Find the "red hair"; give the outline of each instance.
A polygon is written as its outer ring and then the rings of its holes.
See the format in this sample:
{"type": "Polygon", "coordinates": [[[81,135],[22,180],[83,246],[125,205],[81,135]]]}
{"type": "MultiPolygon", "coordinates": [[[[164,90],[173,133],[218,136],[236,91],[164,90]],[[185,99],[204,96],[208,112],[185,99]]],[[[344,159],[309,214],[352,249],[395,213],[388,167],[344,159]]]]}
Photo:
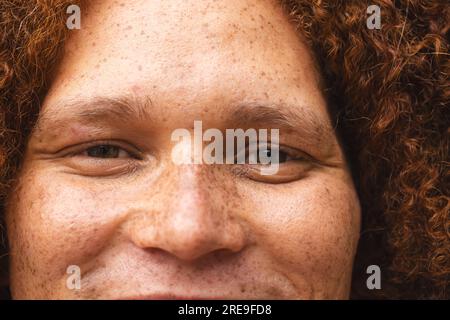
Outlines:
{"type": "MultiPolygon", "coordinates": [[[[375,1],[381,10],[381,30],[366,28],[367,2],[355,0],[281,0],[292,21],[306,39],[318,62],[324,81],[325,93],[349,158],[363,210],[362,232],[355,264],[352,294],[352,298],[449,298],[450,263],[449,174],[448,166],[449,136],[448,37],[450,9],[446,0],[424,1],[417,0],[375,1]],[[366,267],[372,264],[380,265],[382,272],[382,291],[368,291],[365,285],[366,267]]],[[[0,1],[0,202],[3,207],[20,164],[27,139],[39,113],[40,105],[48,87],[51,68],[58,61],[67,31],[65,23],[67,6],[78,2],[70,0],[22,1],[0,1]]],[[[5,257],[2,263],[7,270],[5,257]]]]}

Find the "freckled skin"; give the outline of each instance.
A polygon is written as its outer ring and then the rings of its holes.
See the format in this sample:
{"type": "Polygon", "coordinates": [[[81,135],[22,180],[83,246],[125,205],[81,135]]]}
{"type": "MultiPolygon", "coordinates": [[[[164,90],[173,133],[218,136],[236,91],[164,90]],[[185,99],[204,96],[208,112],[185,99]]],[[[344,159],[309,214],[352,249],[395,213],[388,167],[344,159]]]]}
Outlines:
{"type": "MultiPolygon", "coordinates": [[[[177,128],[191,128],[194,120],[203,120],[205,128],[223,125],[232,104],[250,98],[281,100],[300,105],[331,126],[310,53],[275,1],[238,0],[220,1],[131,1],[119,4],[113,0],[93,1],[87,12],[82,9],[83,27],[69,36],[64,56],[42,108],[52,113],[62,98],[83,97],[120,93],[151,96],[154,118],[128,127],[129,132],[142,127],[149,132],[148,136],[138,136],[124,131],[123,135],[143,142],[155,157],[137,170],[120,176],[106,178],[86,177],[67,170],[64,160],[46,157],[61,133],[44,142],[31,136],[16,188],[10,199],[6,217],[11,256],[10,279],[13,299],[40,298],[62,299],[73,298],[135,298],[153,295],[164,298],[168,296],[257,299],[346,299],[349,295],[352,267],[359,234],[360,209],[355,190],[341,149],[333,135],[331,154],[323,162],[330,161],[336,164],[315,167],[301,178],[288,183],[272,184],[255,181],[235,173],[225,165],[175,165],[170,158],[171,147],[170,133],[177,128]],[[68,265],[81,266],[82,290],[69,290],[66,286],[68,265]]],[[[71,130],[72,137],[85,136],[85,130],[71,130]]]]}

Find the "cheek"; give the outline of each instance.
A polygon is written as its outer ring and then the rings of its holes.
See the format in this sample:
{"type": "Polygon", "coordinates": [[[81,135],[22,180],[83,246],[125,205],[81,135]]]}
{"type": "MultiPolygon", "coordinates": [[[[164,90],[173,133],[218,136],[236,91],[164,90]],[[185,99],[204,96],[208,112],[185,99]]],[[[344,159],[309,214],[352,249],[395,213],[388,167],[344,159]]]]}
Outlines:
{"type": "MultiPolygon", "coordinates": [[[[69,265],[84,265],[88,262],[95,262],[98,255],[110,241],[129,212],[128,207],[136,193],[135,189],[127,191],[119,186],[92,186],[67,177],[63,179],[54,174],[42,172],[38,174],[31,171],[25,173],[7,211],[7,225],[11,251],[11,279],[15,297],[46,297],[68,291],[65,287],[67,276],[66,270],[69,265]]],[[[329,293],[340,289],[339,284],[348,282],[359,233],[359,206],[353,187],[339,179],[320,176],[290,184],[273,186],[263,185],[237,186],[245,205],[237,211],[244,215],[251,234],[258,246],[259,255],[269,267],[285,274],[300,291],[325,292],[329,293]]]]}
{"type": "Polygon", "coordinates": [[[275,267],[283,271],[294,283],[298,288],[310,287],[310,295],[318,295],[322,292],[346,292],[347,288],[341,288],[343,282],[349,285],[353,261],[359,236],[360,211],[357,197],[352,185],[344,180],[325,177],[312,178],[283,186],[279,185],[270,190],[266,187],[252,191],[251,198],[256,199],[253,203],[251,219],[256,237],[255,241],[263,248],[275,267]]]}
{"type": "Polygon", "coordinates": [[[10,200],[10,205],[7,211],[7,226],[11,253],[11,271],[12,287],[18,288],[15,293],[25,292],[34,296],[40,296],[49,292],[55,293],[60,289],[65,290],[68,265],[79,265],[95,256],[101,249],[109,235],[113,232],[117,218],[113,210],[114,206],[114,199],[105,197],[98,201],[99,196],[85,186],[80,186],[65,179],[60,181],[55,175],[37,174],[26,172],[18,185],[17,190],[10,200]]]}

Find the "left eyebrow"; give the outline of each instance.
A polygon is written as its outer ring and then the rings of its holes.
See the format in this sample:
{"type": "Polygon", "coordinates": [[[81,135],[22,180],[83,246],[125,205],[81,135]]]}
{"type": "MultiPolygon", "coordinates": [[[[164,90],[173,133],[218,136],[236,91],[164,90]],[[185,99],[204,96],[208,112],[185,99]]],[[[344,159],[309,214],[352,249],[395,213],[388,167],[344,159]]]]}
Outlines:
{"type": "Polygon", "coordinates": [[[287,129],[297,133],[301,137],[307,138],[317,145],[325,143],[332,143],[336,134],[328,117],[321,117],[311,110],[312,106],[301,106],[291,105],[281,102],[274,104],[268,104],[264,102],[246,102],[235,106],[234,105],[230,120],[231,123],[244,125],[250,127],[253,125],[263,125],[268,128],[279,129],[287,129]]]}

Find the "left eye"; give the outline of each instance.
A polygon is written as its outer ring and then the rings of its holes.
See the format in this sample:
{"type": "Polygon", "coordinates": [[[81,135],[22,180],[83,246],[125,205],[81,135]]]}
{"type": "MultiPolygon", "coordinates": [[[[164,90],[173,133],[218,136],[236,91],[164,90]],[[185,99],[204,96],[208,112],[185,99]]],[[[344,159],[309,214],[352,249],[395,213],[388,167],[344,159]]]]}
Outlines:
{"type": "MultiPolygon", "coordinates": [[[[279,163],[283,163],[294,160],[297,160],[297,158],[286,151],[284,150],[278,149],[278,161],[279,163]]],[[[265,148],[261,150],[255,150],[255,154],[254,157],[258,157],[258,163],[260,159],[259,160],[260,155],[262,155],[267,158],[272,158],[272,153],[270,149],[267,149],[265,148]],[[256,153],[257,151],[257,155],[256,153]]]]}
{"type": "MultiPolygon", "coordinates": [[[[260,144],[258,145],[252,145],[241,151],[242,153],[238,155],[242,157],[245,153],[245,163],[254,163],[261,164],[261,156],[267,159],[272,159],[273,154],[270,145],[260,144]]],[[[282,164],[290,161],[301,160],[305,158],[303,154],[295,150],[290,148],[277,146],[272,150],[278,153],[278,163],[282,164]]]]}
{"type": "Polygon", "coordinates": [[[125,158],[130,157],[130,153],[125,150],[117,146],[111,145],[96,145],[98,146],[89,147],[81,154],[88,157],[97,158],[125,158]]]}

